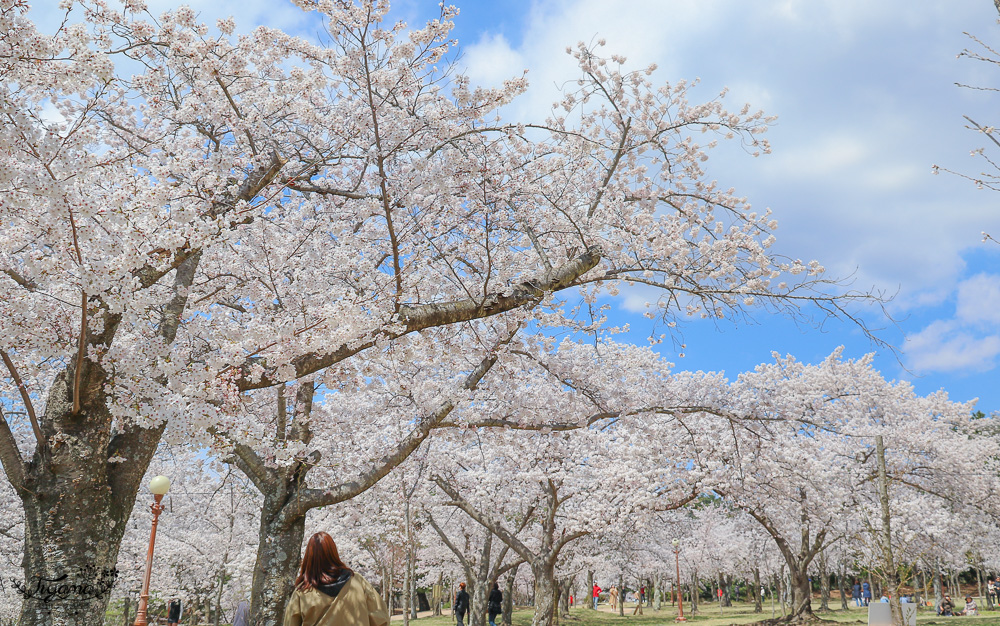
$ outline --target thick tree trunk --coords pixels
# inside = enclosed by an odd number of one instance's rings
[[[587,596],[589,601],[583,603],[584,608],[592,610],[594,609],[592,597],[592,592],[594,584],[594,571],[588,571],[587,578]]]
[[[653,607],[655,611],[661,610],[662,602],[663,589],[665,585],[664,581],[664,577],[661,575],[657,577],[655,588],[656,593]]]
[[[557,592],[553,565],[546,563],[531,566],[534,577],[534,614],[531,626],[553,626],[555,611],[555,604],[557,597]]]
[[[560,615],[568,615],[570,607],[569,602],[569,597],[571,593],[571,589],[573,582],[573,578],[566,578],[560,585],[560,606],[561,608]]]
[[[66,374],[61,374],[53,385],[42,426],[48,440],[57,442],[37,451],[27,469],[24,490],[19,491],[25,516],[23,567],[25,593],[19,622],[21,626],[90,626],[103,623],[115,577],[120,543],[135,502],[137,491],[162,430],[130,431],[112,441],[109,435],[111,416],[102,405],[90,411],[88,406],[76,416],[69,415],[73,404],[65,382]],[[107,461],[109,451],[129,451],[128,461],[111,465]],[[60,593],[59,588],[65,585],[78,585],[69,593]],[[169,515],[162,514],[158,523],[169,524]]]
[[[257,626],[278,626],[282,624],[286,604],[294,588],[294,582],[300,562],[300,554],[304,536],[305,515],[281,524],[280,512],[285,501],[277,501],[277,496],[266,494],[261,514],[260,536],[251,593],[251,623]]]
[[[811,585],[809,580],[808,573],[804,567],[800,569],[790,570],[790,574],[791,584],[790,588],[792,593],[791,604],[791,618],[800,620],[812,618],[813,614],[811,604]]]
[[[760,569],[755,567],[753,571],[753,579],[754,613],[763,613],[762,600],[760,593],[761,588]]]
[[[980,575],[980,570],[977,564],[975,567],[977,586],[978,594],[979,598],[984,596],[983,592],[982,579]]]
[[[723,591],[720,601],[722,607],[731,607],[732,605],[729,582],[731,582],[731,575],[727,577],[727,576],[720,572],[717,577],[718,579],[718,588]]]
[[[469,609],[468,618],[470,626],[485,626],[487,617],[487,600],[489,591],[487,578],[468,583],[473,587],[470,593],[471,605]]]

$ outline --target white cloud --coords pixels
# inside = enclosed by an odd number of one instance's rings
[[[946,371],[989,371],[996,366],[996,358],[1000,351],[1000,334],[996,333],[1000,325],[1000,276],[981,272],[957,284],[955,313],[952,319],[934,321],[920,331],[906,337],[905,350],[908,362],[917,372]]]
[[[479,42],[467,48],[465,60],[473,80],[492,85],[529,67],[530,91],[511,105],[504,115],[519,120],[543,118],[558,95],[558,87],[578,75],[565,47],[606,38],[605,52],[625,54],[634,69],[656,62],[655,82],[703,78],[690,95],[691,102],[709,100],[728,84],[727,106],[738,109],[745,101],[779,118],[769,137],[775,153],[753,160],[737,144],[719,146],[707,165],[709,176],[747,196],[756,208],[772,207],[780,226],[776,251],[794,258],[815,258],[828,268],[829,277],[855,276],[855,289],[875,288],[899,294],[892,307],[898,313],[941,304],[967,269],[963,256],[979,243],[981,230],[1000,230],[1000,211],[992,210],[993,199],[975,191],[965,180],[931,174],[932,163],[943,162],[958,170],[978,138],[962,130],[962,113],[976,115],[975,106],[983,106],[981,117],[988,120],[996,104],[954,87],[954,82],[976,82],[977,64],[955,62],[955,54],[969,43],[961,33],[995,19],[995,8],[966,0],[916,9],[901,0],[773,0],[750,3],[738,1],[637,0],[626,4],[595,0],[534,0],[518,38],[481,31]]]
[[[963,323],[996,327],[1000,324],[1000,276],[982,273],[965,280],[959,284],[957,292],[956,318]]]
[[[935,372],[970,371],[983,372],[993,369],[996,365],[996,358],[1000,351],[1000,336],[995,334],[983,336],[979,336],[965,329],[954,321],[936,321],[918,333],[907,336],[904,348],[910,367],[918,373]]]
[[[521,53],[514,50],[504,36],[500,34],[484,34],[480,41],[474,44],[463,48],[463,63],[466,67],[466,73],[473,84],[488,87],[498,87],[502,85],[503,81],[521,76],[523,72],[528,66]]]

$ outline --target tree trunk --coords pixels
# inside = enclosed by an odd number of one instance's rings
[[[435,585],[433,591],[434,605],[432,608],[432,612],[434,616],[439,616],[443,614],[442,608],[443,602],[443,572],[439,572],[439,576],[437,585]]]
[[[488,586],[488,580],[483,579],[468,583],[473,587],[470,593],[471,607],[469,607],[468,622],[470,626],[484,626],[486,623],[487,600],[489,591]]]
[[[940,565],[937,559],[935,559],[935,570],[932,578],[933,590],[935,598],[935,606],[939,606],[943,600],[943,586]]]
[[[80,415],[80,433],[51,454],[51,463],[43,461],[44,469],[29,471],[31,479],[30,487],[39,497],[24,492],[22,500],[25,515],[23,566],[25,593],[19,623],[23,626],[45,626],[49,625],[84,626],[103,623],[115,577],[121,539],[134,504],[137,489],[123,496],[126,501],[116,502],[108,483],[107,463],[102,451],[107,448],[107,441],[88,443],[89,432],[86,426],[91,417]],[[50,594],[45,591],[59,584],[80,585],[93,589],[81,594]],[[169,515],[161,514],[159,524],[170,524]],[[131,469],[142,474],[147,462]],[[50,455],[36,453],[35,462]]]
[[[594,609],[592,595],[594,584],[594,573],[592,570],[588,570],[587,579],[587,594],[588,601],[583,603],[585,609]]]
[[[729,586],[728,582],[731,582],[731,576],[729,576],[727,581],[727,576],[720,572],[717,577],[718,579],[718,588],[722,589],[723,593],[720,600],[722,607],[731,607],[732,605]]]
[[[830,599],[830,586],[829,573],[827,567],[827,562],[825,554],[825,550],[821,550],[819,554],[820,584],[821,602],[820,611],[830,611],[829,601]]]
[[[625,599],[624,582],[622,575],[620,575],[618,581],[618,591],[619,595],[618,602],[618,610],[619,616],[624,616],[624,603]]]
[[[983,591],[982,580],[980,574],[980,570],[977,564],[974,568],[976,573],[976,577],[978,593],[979,598],[984,596]]]
[[[570,610],[569,599],[573,582],[573,578],[566,578],[560,586],[560,602],[561,610],[560,615],[568,615]]]
[[[534,611],[532,626],[553,626],[556,604],[557,592],[554,574],[554,565],[546,563],[532,565],[532,572],[535,578],[534,587]]]
[[[760,593],[761,587],[760,570],[756,566],[753,570],[753,579],[754,613],[763,613],[762,600]]]
[[[257,626],[278,626],[282,625],[286,603],[294,588],[294,582],[300,562],[300,555],[304,536],[305,516],[298,517],[281,526],[280,514],[284,501],[278,501],[278,495],[265,493],[261,514],[260,535],[251,593],[251,623]]]
[[[215,614],[213,620],[213,626],[219,626],[220,622],[221,608],[221,600],[225,579],[225,567],[228,555],[224,555],[222,568],[220,569],[218,586],[215,601],[215,605],[214,610]]]
[[[845,568],[843,564],[841,564],[837,577],[839,594],[840,592],[841,606],[841,610],[849,610],[849,606],[847,598],[847,584],[845,580]]]
[[[881,531],[883,580],[886,588],[882,595],[888,595],[889,599],[892,623],[896,626],[903,626],[902,610],[899,596],[900,578],[894,559],[891,540],[891,520],[884,443],[882,435],[876,435],[876,451],[878,470],[878,484],[882,526]]]
[[[794,570],[790,569],[790,575],[791,583],[790,588],[792,593],[791,604],[791,615],[792,619],[808,619],[813,617],[811,602],[811,585],[809,579],[807,570],[803,568]]]
[[[517,570],[519,566],[515,566],[509,573],[502,602],[502,622],[504,626],[511,626],[511,620],[513,605],[513,595]]]
[[[402,600],[403,604],[402,609],[402,620],[404,626],[409,626],[410,616],[410,606],[411,600],[409,591],[410,589],[410,574],[409,551],[407,546],[406,555],[406,561],[404,565],[403,596]]]
[[[412,561],[412,565],[410,581],[411,613],[411,619],[417,619],[419,605],[416,581],[416,559],[415,554],[413,554]]]
[[[985,596],[986,600],[986,605],[988,610],[993,610],[993,604],[992,597],[989,593],[988,588],[987,588]],[[986,573],[982,566],[983,562],[980,554],[979,566],[977,568],[977,575],[981,578],[985,577]],[[982,594],[982,590],[980,593]]]
[[[786,602],[784,584],[784,567],[782,567],[780,575],[775,575],[776,581],[776,589],[779,596],[780,603],[783,619],[786,615]]]
[[[657,579],[656,588],[656,593],[653,607],[655,611],[661,610],[662,602],[662,597],[664,584],[664,578],[661,574]]]
[[[920,599],[920,604],[923,605],[926,601],[929,596],[928,589],[928,579],[927,572],[922,568],[918,570],[920,577],[922,588],[922,595]]]
[[[697,573],[695,569],[692,574],[690,608],[691,615],[697,614],[699,602],[699,585]],[[680,590],[683,587],[679,587]]]

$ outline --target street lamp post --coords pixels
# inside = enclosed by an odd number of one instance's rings
[[[677,588],[677,597],[679,614],[675,621],[680,622],[687,621],[683,613],[683,603],[681,586],[680,582],[679,563],[680,540],[675,537],[672,541],[673,549],[675,557]]]
[[[145,570],[143,586],[134,626],[147,626],[147,608],[153,556],[158,516],[165,509],[160,503],[164,495],[169,491],[170,481],[166,476],[157,476],[150,481],[149,488],[154,496],[154,502],[151,506],[153,517]]]

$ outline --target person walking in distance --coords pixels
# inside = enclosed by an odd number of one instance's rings
[[[599,586],[595,580],[593,588],[593,606],[596,610],[598,606],[598,599],[599,595],[602,590]]]
[[[457,626],[463,626],[465,616],[469,608],[469,596],[466,590],[466,583],[462,581],[459,585],[459,590],[456,595],[454,605],[457,622]]]
[[[167,624],[176,626],[180,621],[182,614],[182,604],[178,597],[172,597],[169,602],[168,607]]]
[[[233,621],[232,626],[249,626],[250,612],[249,604],[246,600],[242,600],[238,606]]]
[[[389,626],[389,613],[381,595],[361,575],[354,572],[341,561],[335,542],[327,532],[318,532],[309,539],[295,583],[295,588],[287,605],[282,626]]]
[[[495,619],[502,611],[502,607],[503,595],[499,588],[498,582],[494,582],[493,588],[490,593],[488,599],[488,620],[489,626],[496,626]]]

